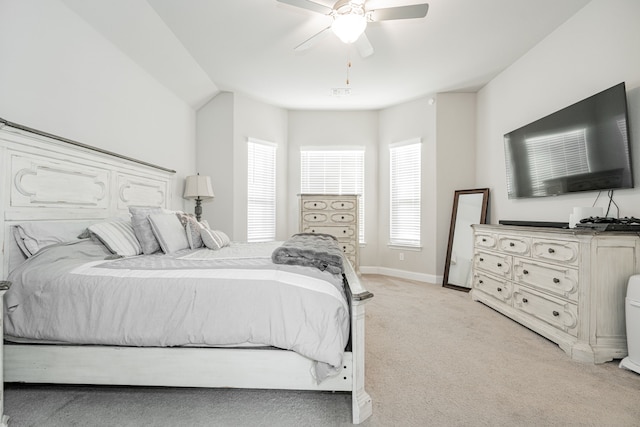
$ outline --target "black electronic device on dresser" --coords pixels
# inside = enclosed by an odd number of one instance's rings
[[[503,225],[520,226],[540,227],[563,228],[569,228],[569,223],[567,222],[538,221],[519,220],[499,220],[499,224]]]
[[[608,217],[589,217],[581,220],[576,224],[576,228],[585,229],[590,229],[600,231],[615,231],[636,232],[640,232],[640,219],[633,217],[616,218]]]

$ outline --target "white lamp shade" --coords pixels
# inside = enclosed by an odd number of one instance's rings
[[[214,195],[212,187],[211,180],[209,176],[194,175],[186,177],[185,189],[183,197],[186,198],[202,198],[200,199],[214,198]]]

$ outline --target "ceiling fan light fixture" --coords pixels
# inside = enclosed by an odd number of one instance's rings
[[[334,18],[334,20],[331,26],[332,30],[341,41],[347,44],[355,43],[365,30],[367,25],[367,20],[364,14],[350,13],[346,14],[337,14]]]

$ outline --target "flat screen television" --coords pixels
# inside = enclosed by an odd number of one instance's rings
[[[625,84],[623,82],[518,129],[504,135],[508,195],[509,199],[551,196],[577,192],[633,188],[632,172]]]

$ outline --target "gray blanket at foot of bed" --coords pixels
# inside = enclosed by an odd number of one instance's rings
[[[314,267],[335,274],[339,274],[343,273],[343,253],[335,237],[329,234],[315,233],[300,233],[294,235],[273,251],[272,256],[272,261],[277,264],[297,265]]]

